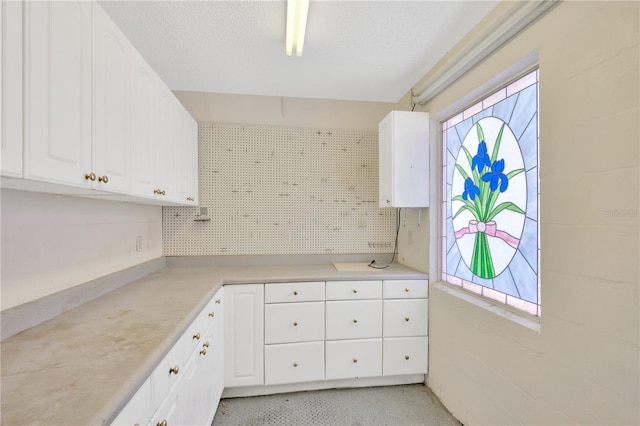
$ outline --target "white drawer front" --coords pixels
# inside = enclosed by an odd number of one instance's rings
[[[428,335],[428,299],[418,299],[402,300],[399,299],[395,300],[384,300],[383,305],[383,336],[388,337],[423,336]]]
[[[326,300],[352,300],[375,299],[380,299],[382,296],[382,281],[378,280],[371,281],[328,281],[326,284]]]
[[[385,280],[383,283],[383,296],[385,299],[408,298],[428,298],[428,280],[424,279],[425,280]]]
[[[332,340],[366,338],[374,338],[382,336],[382,300],[366,300],[364,301],[336,301],[326,302],[326,315],[327,321],[326,340]]]
[[[383,376],[387,376],[409,374],[426,374],[428,370],[428,337],[401,337],[399,338],[385,338],[383,341]]]
[[[326,342],[326,379],[337,379],[382,376],[382,339],[361,339],[359,340],[350,340],[330,341]]]
[[[185,353],[183,354],[185,362],[192,352],[204,342],[204,336],[209,333],[214,324],[222,318],[223,288],[220,288],[208,303],[197,316],[182,337],[184,344]]]
[[[157,407],[165,398],[169,392],[170,388],[177,382],[183,373],[184,363],[183,354],[185,350],[183,340],[178,341],[159,364],[152,374],[152,404]]]
[[[271,283],[265,284],[265,303],[278,303],[293,302],[316,301],[324,301],[324,282],[294,282],[292,283]]]
[[[324,342],[307,342],[303,343],[297,343],[273,345],[269,345],[265,346],[265,384],[277,384],[316,381],[324,379]]]
[[[324,340],[324,302],[305,302],[303,303],[292,303],[270,304],[265,305],[265,344],[301,342]]]

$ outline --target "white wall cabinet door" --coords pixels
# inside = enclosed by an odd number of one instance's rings
[[[429,207],[429,113],[406,111],[391,111],[379,124],[379,201],[380,207]]]
[[[131,52],[131,132],[132,138],[131,142],[132,158],[132,195],[148,198],[155,198],[154,190],[155,174],[155,163],[159,157],[156,144],[159,135],[158,128],[159,121],[157,117],[159,113],[158,103],[157,105],[159,80],[156,74],[136,49],[132,47]]]
[[[167,87],[163,85],[158,89],[158,103],[159,111],[157,127],[161,130],[158,138],[160,154],[155,164],[156,188],[156,197],[164,201],[174,200],[175,194],[175,153],[176,147],[174,131],[175,125],[175,109],[173,103],[174,97]]]
[[[123,193],[131,192],[131,48],[129,41],[102,8],[97,5],[94,9],[94,20],[93,24],[94,36],[93,56],[94,60],[94,108],[93,169],[98,177],[93,186],[104,191]]]
[[[225,387],[256,385],[264,384],[264,333],[263,329],[264,301],[264,284],[248,284],[246,285],[230,285],[225,287],[225,306],[224,310],[225,326]]]
[[[91,189],[91,183],[84,175],[91,173],[92,103],[92,3],[81,1],[59,2],[24,2],[24,67],[25,124],[24,145],[26,158],[24,176],[29,179]]]
[[[22,177],[23,163],[23,152],[22,148],[23,130],[22,63],[23,40],[22,31],[22,12],[23,4],[21,0],[13,2],[1,2],[0,7],[0,35],[1,57],[0,78],[2,98],[0,106],[0,135],[1,139],[0,154],[1,161],[0,174],[4,176],[17,177]]]

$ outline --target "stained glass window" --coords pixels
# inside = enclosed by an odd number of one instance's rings
[[[539,140],[538,105],[538,70],[534,70],[442,123],[443,158],[442,243],[442,280],[460,287],[540,317],[540,289],[539,264],[540,260],[538,152]]]

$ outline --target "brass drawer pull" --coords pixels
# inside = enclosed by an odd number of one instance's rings
[[[296,362],[294,362],[293,365],[294,369],[296,367],[298,367],[298,363]]]
[[[206,355],[207,351],[206,352],[206,348],[204,348],[199,352],[201,356],[202,355]]]
[[[214,313],[213,311],[209,313],[208,316],[212,318],[215,317],[215,311]]]
[[[101,182],[106,183],[104,184],[108,183],[108,179],[109,180],[107,175],[103,175],[105,176],[98,177],[98,181]]]
[[[408,292],[406,293],[410,292],[410,289],[409,288],[405,288],[405,292]]]
[[[409,360],[410,359],[409,355],[405,355],[405,360]]]
[[[170,367],[169,373],[172,374],[173,374],[177,375],[179,372],[179,368],[177,365],[175,366],[171,368]]]
[[[404,319],[406,322],[410,321],[410,318],[409,317],[405,317]]]
[[[354,319],[352,320],[354,324],[357,323],[358,323],[358,319]]]
[[[210,345],[210,344],[208,341],[204,343],[203,346],[204,348],[208,348]]]
[[[357,289],[353,289],[353,293],[355,294],[359,292],[358,291]]]
[[[298,325],[298,322],[294,322],[293,325],[295,327],[299,326]]]
[[[294,296],[297,296],[298,294],[298,292],[294,290],[293,293]]]
[[[193,340],[200,340],[201,335],[199,334],[201,333],[197,333],[193,335]]]
[[[221,304],[221,299],[216,299],[215,304]]]
[[[357,363],[358,362],[357,358],[353,358],[353,363]]]
[[[86,180],[95,181],[96,177],[95,173],[91,172],[92,173],[85,174],[85,178]]]

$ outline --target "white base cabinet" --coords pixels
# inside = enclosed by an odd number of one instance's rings
[[[264,304],[264,284],[248,284],[246,285],[237,285],[225,286],[226,301],[225,306],[225,387],[257,385],[264,384],[264,331],[263,326]]]
[[[224,351],[224,316],[223,309],[224,291],[222,287],[208,303],[191,324],[112,423],[114,425],[152,425],[165,424],[169,425],[188,424],[211,424],[222,393],[223,385]]]

